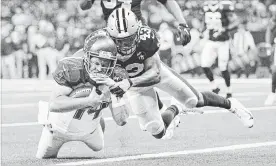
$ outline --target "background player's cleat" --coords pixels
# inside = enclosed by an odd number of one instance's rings
[[[212,89],[212,92],[218,94],[220,92],[220,88],[219,88]]]
[[[276,98],[276,93],[270,93],[265,101],[264,105],[269,106],[273,105],[274,102]]]
[[[227,93],[226,96],[227,100],[229,98],[232,98],[232,93]]]
[[[243,123],[246,127],[250,128],[253,127],[254,123],[254,121],[252,113],[241,104],[237,99],[233,98],[229,98],[229,99],[231,102],[231,108],[228,110],[237,116]]]

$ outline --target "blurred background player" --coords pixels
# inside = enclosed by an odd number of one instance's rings
[[[276,88],[276,4],[270,6],[270,10],[272,17],[266,31],[266,43],[267,43],[272,46],[272,48],[274,51],[274,58],[272,66],[272,77],[271,93],[270,93],[265,101],[265,105],[273,105],[274,102],[276,98],[276,92],[275,94]]]
[[[205,35],[209,40],[206,42],[201,55],[201,65],[206,76],[211,83],[211,88],[214,93],[219,93],[220,89],[214,79],[214,76],[211,70],[211,67],[214,63],[217,57],[218,59],[218,65],[227,87],[226,93],[227,93],[226,97],[229,98],[232,96],[232,92],[230,78],[230,74],[228,70],[228,64],[230,55],[229,40],[228,27],[230,20],[234,15],[233,13],[234,9],[233,3],[230,1],[208,1],[204,3],[205,20],[206,28]]]
[[[57,157],[58,151],[64,143],[71,141],[82,141],[90,148],[95,151],[98,151],[102,149],[104,145],[104,122],[102,118],[102,111],[110,106],[111,100],[110,92],[108,87],[103,85],[98,86],[93,79],[99,77],[110,77],[116,64],[116,46],[111,38],[110,38],[103,33],[96,35],[85,42],[84,49],[77,52],[71,57],[65,58],[60,61],[54,74],[54,78],[57,83],[57,88],[53,91],[48,108],[41,108],[44,109],[49,109],[48,122],[43,129],[36,156],[38,158],[50,158]],[[81,87],[85,87],[90,88],[91,93],[85,97],[71,96],[73,91]],[[86,93],[79,91],[75,91],[76,95],[79,93]]]
[[[137,16],[138,20],[141,20],[145,25],[145,20],[142,15],[141,9],[141,5],[143,0],[101,0],[101,5],[103,12],[104,15],[104,19],[107,20],[112,11],[117,8],[122,7],[132,10],[135,14]],[[191,39],[188,26],[186,21],[178,4],[175,0],[154,0],[152,1],[157,1],[163,4],[170,13],[174,16],[176,20],[178,25],[179,35],[181,38],[183,46],[184,45],[186,45]],[[95,0],[81,0],[80,5],[81,9],[86,10],[91,8]]]

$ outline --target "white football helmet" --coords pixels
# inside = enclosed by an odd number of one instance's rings
[[[111,13],[107,21],[107,30],[112,38],[116,44],[118,49],[118,52],[124,56],[132,55],[135,52],[137,43],[138,41],[138,37],[137,33],[141,23],[136,16],[131,10],[124,8],[118,8]]]

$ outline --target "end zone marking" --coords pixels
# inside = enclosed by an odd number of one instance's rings
[[[172,152],[155,153],[149,154],[144,154],[132,156],[119,157],[115,158],[97,159],[83,161],[73,162],[63,163],[57,164],[55,165],[66,166],[75,165],[73,166],[79,165],[83,165],[105,163],[109,163],[123,161],[132,160],[145,159],[158,158],[162,158],[172,156],[187,155],[196,154],[200,154],[217,152],[221,152],[228,151],[245,149],[263,147],[272,146],[276,146],[276,141],[271,141],[273,142],[265,142],[246,144],[240,144],[227,146],[210,148],[201,149],[193,150],[188,150]]]

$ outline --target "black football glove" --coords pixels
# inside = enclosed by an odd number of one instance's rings
[[[116,96],[117,97],[123,97],[123,96],[128,89],[133,85],[132,81],[128,78],[129,79],[124,79],[121,81],[115,83],[115,85],[114,85],[110,88],[110,92]]]
[[[180,39],[183,46],[187,45],[191,40],[190,29],[187,24],[179,24],[178,29],[178,36]]]

